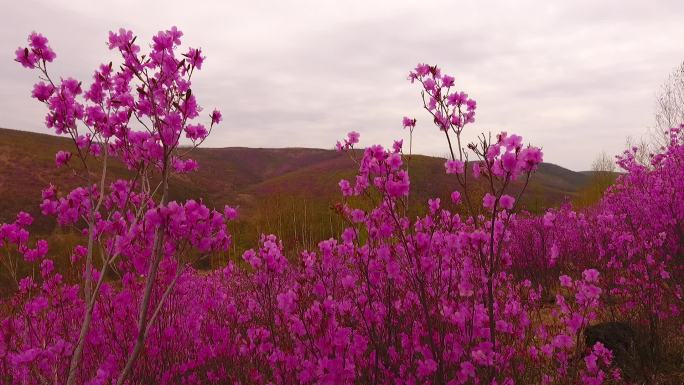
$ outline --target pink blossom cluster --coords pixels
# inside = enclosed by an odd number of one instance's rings
[[[637,164],[630,151],[618,160],[626,172],[595,208],[575,212],[568,204],[537,217],[516,210],[543,153],[514,134],[482,135],[476,143],[462,144],[462,129],[474,121],[475,101],[455,88],[455,79],[434,66],[419,65],[408,77],[422,86],[424,106],[446,138],[450,153],[444,169],[455,180],[451,205],[432,198],[421,216],[409,217],[410,176],[400,140],[388,148],[376,145],[357,151],[360,135],[354,131],[336,146],[356,160],[359,170],[353,179],[339,181],[342,201],[334,207],[347,225],[338,237],[319,242],[317,249],[290,256],[276,235],[262,235],[257,246],[222,268],[209,272],[196,271],[194,264],[212,253],[226,252],[231,240],[227,224],[238,216],[234,208],[213,209],[198,201],[175,202],[169,199],[169,174],[193,171],[199,166],[187,156],[223,118],[217,110],[210,115],[209,129],[194,121],[201,112],[191,88],[191,73],[202,68],[205,59],[197,48],[176,56],[182,33],[175,28],[154,35],[149,53],[142,55],[133,33],[125,30],[110,34],[109,47],[121,53],[122,65],[101,65],[85,94],[77,81],[37,85],[33,96],[48,106],[47,126],[73,139],[73,151],[57,153],[57,165],[71,167],[88,181],[85,186],[63,193],[51,185],[43,191],[42,212],[83,237],[69,259],[79,278],[75,282],[64,278],[49,252],[47,243],[30,237],[31,217],[21,212],[14,223],[0,225],[1,262],[17,283],[14,294],[0,303],[0,382],[11,384],[405,384],[622,384],[625,380],[604,344],[585,346],[583,332],[590,326],[623,313],[626,321],[646,324],[662,337],[682,314],[682,220],[684,216],[684,128],[673,129],[671,143],[646,167]],[[17,61],[50,79],[45,64],[55,58],[44,37],[32,33],[29,48],[17,50]],[[131,179],[107,182],[107,162],[120,161],[130,169]],[[481,203],[473,191],[475,183],[485,187]],[[413,133],[417,120],[405,118],[403,124]],[[19,266],[32,266],[31,272],[21,276]],[[183,137],[193,143],[191,148],[179,146]]]
[[[536,272],[532,279],[545,285],[560,273],[579,274],[579,269],[590,267],[602,271],[605,305],[610,313],[621,314],[621,318],[643,328],[657,340],[668,332],[680,332],[684,326],[684,266],[681,256],[684,251],[684,238],[681,230],[684,223],[684,189],[682,184],[684,157],[684,127],[670,129],[670,144],[652,157],[649,165],[638,164],[634,158],[634,149],[630,149],[617,159],[624,172],[596,206],[577,212],[568,204],[548,211],[542,216],[523,216],[516,222],[511,247],[517,255],[524,253],[527,257],[514,260],[512,268],[519,277],[530,276],[528,272]]]
[[[442,73],[441,69],[436,66],[432,66],[425,64],[418,64],[414,70],[410,72],[409,79],[412,83],[416,81],[420,83],[423,89],[422,94],[424,107],[429,111],[439,129],[446,132],[450,131],[459,132],[469,123],[474,123],[475,112],[477,105],[476,101],[468,97],[468,94],[455,90],[455,78],[449,75]],[[406,119],[403,126],[408,126],[411,120]]]

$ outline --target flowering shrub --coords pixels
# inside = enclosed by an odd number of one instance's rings
[[[48,107],[45,123],[58,134],[71,137],[75,152],[59,151],[55,159],[57,167],[69,166],[85,181],[86,185],[61,195],[52,184],[43,191],[42,214],[56,216],[58,224],[84,235],[85,243],[75,248],[71,263],[82,267],[82,286],[66,286],[47,255],[47,243],[40,241],[33,250],[26,245],[28,237],[25,227],[32,219],[22,213],[14,225],[2,225],[7,234],[5,242],[16,251],[8,254],[8,262],[22,253],[25,260],[40,265],[42,285],[33,276],[22,278],[13,313],[18,316],[4,319],[11,338],[3,350],[4,363],[11,366],[5,372],[18,382],[64,379],[69,385],[95,374],[95,378],[104,378],[110,366],[119,372],[117,383],[124,383],[129,377],[150,333],[180,278],[195,259],[214,251],[227,250],[230,240],[226,227],[230,207],[223,213],[212,210],[197,202],[168,202],[170,174],[192,171],[198,164],[187,157],[191,151],[178,145],[183,133],[195,147],[204,140],[213,126],[221,121],[221,113],[215,110],[210,116],[210,128],[193,123],[201,112],[191,88],[191,79],[194,72],[201,69],[204,58],[200,50],[191,49],[177,58],[177,50],[183,33],[174,28],[155,35],[150,53],[142,55],[132,32],[123,29],[109,35],[109,48],[120,53],[123,62],[116,68],[112,62],[102,65],[94,72],[92,85],[85,91],[80,81],[69,78],[54,82],[46,65],[57,57],[41,34],[31,33],[28,46],[16,50],[16,61],[40,73],[42,81],[34,85],[32,96]],[[131,172],[131,180],[107,181],[107,166],[113,159],[124,163]],[[120,342],[119,356],[97,354],[98,346],[116,340]],[[122,291],[113,290],[108,275],[121,276]],[[111,301],[126,301],[128,307],[117,305],[114,313],[101,308]],[[121,324],[128,326],[120,331],[101,323],[114,321],[118,317]],[[137,323],[121,317],[137,315]],[[16,264],[7,262],[14,273]],[[118,359],[126,363],[121,370]],[[53,328],[61,322],[62,328]]]
[[[560,272],[577,274],[579,269],[591,267],[601,270],[604,280],[605,318],[630,322],[646,330],[651,358],[659,356],[664,329],[669,329],[669,333],[681,332],[683,326],[684,296],[684,236],[683,205],[684,195],[682,183],[684,152],[684,127],[670,129],[670,144],[659,154],[652,155],[650,169],[637,163],[634,157],[636,149],[631,149],[618,158],[618,163],[625,171],[596,206],[582,212],[575,212],[568,204],[557,210],[550,210],[542,217],[528,217],[518,221],[512,248],[518,253],[526,254],[527,258],[516,259],[513,269],[519,272],[535,272],[536,279],[546,282]]]
[[[263,235],[257,247],[219,270],[199,274],[192,265],[210,253],[227,251],[230,240],[226,224],[238,214],[231,206],[217,211],[195,201],[169,202],[169,176],[192,171],[202,166],[188,157],[222,119],[218,110],[209,115],[209,128],[196,121],[201,112],[191,88],[191,77],[205,62],[200,49],[177,55],[182,33],[175,28],[156,34],[148,54],[142,54],[131,31],[110,32],[109,47],[121,53],[122,65],[104,64],[95,72],[92,85],[84,93],[81,83],[70,78],[55,84],[46,67],[56,57],[43,36],[31,33],[28,47],[16,50],[16,61],[42,74],[32,96],[48,106],[46,125],[73,140],[73,149],[56,153],[56,166],[73,168],[86,185],[63,194],[52,184],[43,191],[42,213],[56,218],[59,225],[82,235],[83,244],[75,246],[70,262],[81,270],[79,281],[67,282],[55,268],[46,242],[29,237],[30,216],[21,212],[14,223],[0,225],[1,262],[17,286],[14,294],[0,305],[0,379],[9,384],[350,384],[607,384],[625,381],[606,344],[585,345],[583,333],[592,324],[613,319],[648,325],[655,351],[659,337],[681,326],[683,270],[682,129],[673,129],[670,146],[654,157],[651,170],[637,165],[629,152],[618,161],[627,171],[597,206],[578,213],[567,205],[539,217],[518,213],[518,202],[544,154],[515,134],[481,135],[476,143],[462,144],[462,131],[475,120],[476,102],[455,86],[455,79],[434,66],[419,64],[408,78],[421,86],[422,104],[446,139],[450,156],[444,166],[455,182],[451,202],[429,199],[426,214],[412,219],[406,214],[411,186],[402,140],[387,148],[377,145],[353,152],[361,137],[354,131],[336,145],[359,165],[355,179],[339,181],[342,201],[334,207],[347,225],[338,238],[320,241],[318,248],[288,259],[276,235]],[[106,164],[121,161],[132,172],[129,180],[109,180]],[[487,186],[481,202],[471,193],[474,183]],[[418,119],[405,117],[402,122],[413,134]],[[32,274],[20,276],[19,265],[33,266]],[[192,146],[178,145],[183,135]]]

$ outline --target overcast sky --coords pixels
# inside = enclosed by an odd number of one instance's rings
[[[257,147],[332,147],[336,140],[352,129],[360,132],[362,145],[391,143],[392,139],[406,137],[400,122],[404,115],[418,118],[413,152],[436,155],[446,154],[445,140],[420,108],[419,89],[405,79],[417,62],[437,64],[456,78],[456,85],[478,101],[477,121],[467,139],[482,131],[511,131],[544,148],[545,160],[576,170],[588,169],[594,157],[603,150],[612,155],[622,151],[627,136],[639,137],[653,124],[654,96],[669,74],[684,58],[684,1],[571,0],[461,1],[282,1],[121,1],[112,2],[63,0],[17,1],[0,0],[3,21],[0,45],[0,127],[45,132],[43,107],[29,96],[36,76],[13,61],[14,51],[33,29],[46,35],[58,56],[51,69],[54,75],[79,78],[88,82],[95,67],[111,58],[105,45],[109,31],[122,27],[133,30],[140,42],[148,42],[156,31],[175,25],[185,33],[183,44],[202,48],[208,59],[195,78],[193,90],[206,110],[216,107],[223,111],[225,120],[204,145],[210,147],[242,146]]]

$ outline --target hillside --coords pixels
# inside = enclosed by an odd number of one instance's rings
[[[329,237],[340,224],[328,208],[340,199],[337,184],[340,178],[354,176],[354,163],[345,155],[332,150],[301,148],[268,149],[260,148],[228,147],[224,148],[199,148],[193,157],[201,164],[198,172],[174,178],[171,185],[174,199],[202,198],[209,206],[236,205],[241,207],[242,221],[234,228],[237,244],[252,244],[259,232],[276,232],[300,246],[310,245],[322,238]],[[40,190],[52,182],[64,191],[83,182],[66,169],[54,169],[54,155],[57,150],[71,148],[70,140],[54,136],[0,128],[0,222],[11,221],[19,210],[29,211],[37,218],[36,229],[40,232],[51,232],[54,225],[50,219],[39,215]],[[523,204],[532,211],[559,204],[565,199],[574,197],[591,179],[591,174],[575,172],[553,164],[543,163],[534,176]],[[445,203],[455,186],[453,179],[444,173],[443,159],[415,154],[410,161],[412,202],[416,210],[430,197],[439,196]],[[114,163],[110,168],[113,178],[127,175],[127,169]]]

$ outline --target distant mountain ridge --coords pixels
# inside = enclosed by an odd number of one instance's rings
[[[193,154],[201,168],[195,173],[174,177],[171,183],[174,199],[203,199],[208,205],[221,206],[225,204],[238,205],[247,213],[258,211],[261,205],[277,196],[291,196],[331,204],[341,199],[337,183],[342,177],[352,178],[355,172],[354,164],[348,157],[333,150],[305,148],[261,148],[228,147],[224,148],[200,148]],[[63,190],[83,183],[66,168],[54,169],[54,153],[61,149],[69,150],[73,144],[69,139],[50,135],[0,128],[0,222],[11,221],[18,210],[39,214],[40,190],[52,182]],[[576,195],[591,179],[591,173],[572,171],[554,164],[542,163],[532,180],[527,200],[528,205],[543,207],[552,206]],[[411,178],[412,199],[416,202],[425,202],[429,197],[436,196],[447,200],[456,184],[452,177],[444,173],[442,158],[414,154],[410,160],[409,171]],[[113,177],[124,177],[128,172],[121,164],[114,164],[109,168]]]

